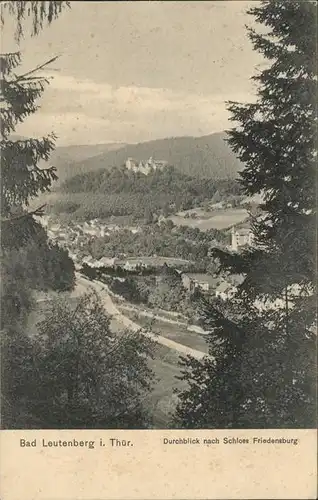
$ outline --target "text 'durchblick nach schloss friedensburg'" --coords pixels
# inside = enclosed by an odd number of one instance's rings
[[[166,446],[197,446],[242,445],[299,445],[299,439],[291,437],[257,437],[231,437],[233,436],[217,437],[160,437],[158,444]],[[145,446],[136,440],[120,439],[115,436],[110,438],[101,438],[93,440],[85,439],[53,439],[41,438],[27,439],[21,438],[19,441],[20,448],[28,449],[33,448],[74,448],[78,449],[83,448],[89,449],[108,448],[130,448],[134,446]]]

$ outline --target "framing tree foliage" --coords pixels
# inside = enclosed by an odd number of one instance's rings
[[[38,163],[42,160],[47,161],[54,148],[55,134],[39,139],[14,140],[16,126],[38,110],[38,100],[41,96],[47,83],[46,79],[39,76],[36,71],[57,59],[54,58],[39,67],[18,75],[18,69],[21,63],[21,52],[0,54],[0,120],[1,188],[1,261],[3,275],[2,298],[7,306],[13,301],[9,309],[12,314],[16,311],[18,318],[22,312],[19,305],[18,292],[13,293],[13,288],[24,290],[27,286],[31,289],[59,288],[58,284],[60,272],[64,274],[63,284],[60,289],[71,289],[74,285],[74,266],[66,252],[47,240],[46,234],[39,223],[34,219],[34,215],[43,215],[43,206],[28,213],[30,198],[36,198],[39,194],[49,190],[53,181],[57,179],[55,167],[41,168]],[[22,24],[27,16],[33,21],[32,34],[36,34],[42,26],[46,17],[49,24],[61,11],[65,2],[5,2],[1,7],[1,24],[5,24],[6,15],[16,19],[16,39],[20,39],[22,35]],[[56,270],[49,266],[51,257],[55,260]],[[14,323],[13,318],[8,325],[1,325],[10,329]],[[30,313],[27,307],[25,314]],[[35,264],[30,266],[30,260]]]
[[[37,35],[43,27],[46,21],[48,25],[59,16],[65,7],[70,7],[70,2],[66,1],[7,1],[2,3],[1,8],[1,14],[0,21],[3,26],[5,23],[5,16],[8,15],[15,20],[15,37],[18,42],[24,36],[25,22],[29,19],[31,23],[31,36]]]
[[[41,215],[43,206],[29,214],[25,211],[31,199],[50,189],[52,182],[57,179],[55,167],[40,168],[38,163],[42,160],[47,161],[55,146],[55,134],[40,139],[13,140],[12,136],[17,125],[22,122],[30,115],[36,112],[38,108],[37,100],[41,97],[48,80],[38,75],[38,70],[55,61],[56,57],[35,68],[23,74],[16,74],[21,62],[21,52],[17,52],[0,54],[0,127],[1,140],[0,144],[1,160],[1,210],[2,248],[20,247],[29,240],[29,236],[34,237],[37,231],[37,226],[32,215]],[[68,2],[53,1],[41,2],[8,1],[1,4],[1,25],[5,25],[6,15],[15,20],[15,37],[18,42],[23,35],[23,23],[29,18],[32,23],[32,35],[36,35],[43,26],[45,20],[50,24],[61,12]]]
[[[266,68],[252,78],[258,86],[258,98],[256,103],[248,104],[229,103],[228,108],[238,126],[227,132],[229,145],[246,166],[239,176],[245,195],[263,194],[264,200],[261,206],[262,213],[254,218],[253,228],[255,246],[238,254],[216,250],[213,255],[221,261],[219,273],[242,274],[245,278],[232,299],[203,304],[207,323],[213,331],[209,339],[210,357],[201,362],[188,358],[183,360],[183,379],[189,383],[189,388],[179,394],[179,402],[174,419],[174,425],[189,428],[308,428],[315,426],[316,402],[316,259],[315,255],[316,211],[317,110],[316,106],[317,84],[317,39],[316,32],[317,8],[314,2],[305,1],[263,0],[248,11],[262,27],[262,34],[249,28],[248,35],[254,46],[267,60]]]
[[[54,167],[40,168],[39,164],[41,160],[47,161],[54,147],[55,134],[39,139],[14,140],[16,126],[38,110],[38,101],[48,81],[38,75],[38,70],[55,60],[55,58],[39,67],[31,69],[25,73],[18,72],[21,61],[21,52],[17,52],[0,54],[0,119],[1,187],[1,310],[2,384],[1,388],[2,404],[2,426],[7,427],[14,425],[21,401],[19,389],[11,377],[15,369],[15,376],[20,382],[23,377],[22,367],[29,344],[26,332],[28,317],[34,306],[32,290],[36,289],[45,290],[49,289],[62,290],[72,289],[75,283],[74,266],[66,251],[49,241],[44,230],[34,217],[43,213],[43,207],[28,212],[29,200],[50,189],[52,182],[57,178]],[[32,23],[32,34],[38,34],[46,18],[49,24],[63,9],[65,2],[3,2],[1,6],[1,24],[5,25],[7,16],[15,20],[16,28],[15,37],[18,43],[23,34],[22,26],[28,17]]]
[[[75,283],[74,265],[67,251],[48,241],[46,232],[33,216],[42,214],[42,208],[28,212],[29,200],[48,190],[56,177],[55,167],[41,168],[38,162],[48,159],[54,147],[55,135],[38,139],[12,140],[16,125],[38,110],[37,102],[48,80],[38,76],[37,71],[55,60],[55,57],[43,65],[23,74],[16,73],[21,61],[21,53],[1,54],[0,82],[1,88],[1,226],[2,231],[1,256],[3,276],[1,293],[2,421],[2,428],[140,428],[151,425],[143,403],[151,386],[152,374],[147,362],[152,355],[154,343],[141,334],[127,331],[115,335],[110,329],[110,320],[101,304],[94,295],[83,296],[75,309],[67,303],[53,300],[42,320],[30,326],[30,312],[34,309],[33,290],[71,290]],[[15,15],[17,25],[16,40],[22,37],[22,21],[29,16],[33,21],[32,35],[36,35],[46,19],[50,23],[62,10],[65,2],[7,2],[8,14]]]
[[[152,384],[153,375],[148,366],[148,359],[153,356],[154,342],[140,333],[124,331],[120,334],[111,332],[110,319],[95,293],[82,296],[75,308],[63,300],[52,302],[43,319],[39,321],[36,332],[25,347],[23,368],[18,373],[9,366],[7,368],[11,373],[11,390],[20,395],[19,412],[16,416],[15,427],[43,428],[144,428],[149,426],[151,421],[144,403]],[[19,378],[22,370],[23,378]]]

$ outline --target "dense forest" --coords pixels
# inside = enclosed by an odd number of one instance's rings
[[[162,214],[166,216],[179,210],[190,209],[216,197],[220,199],[234,198],[240,196],[240,188],[236,181],[232,179],[215,180],[193,177],[180,173],[173,165],[161,170],[153,171],[147,176],[139,172],[131,172],[124,167],[118,168],[114,167],[110,170],[103,169],[93,172],[79,174],[65,181],[61,187],[62,196],[51,208],[52,213],[71,213],[73,218],[87,218],[132,215],[137,219],[146,218],[151,220],[152,214]]]

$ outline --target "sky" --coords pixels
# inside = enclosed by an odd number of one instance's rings
[[[132,143],[167,137],[188,135],[199,136],[221,131],[232,126],[225,102],[229,100],[249,102],[255,98],[255,89],[250,78],[262,64],[259,54],[254,51],[246,33],[245,25],[253,25],[253,18],[245,13],[253,2],[220,0],[216,1],[136,2],[71,2],[71,9],[66,10],[49,26],[45,26],[39,35],[32,38],[28,32],[20,43],[23,60],[21,70],[30,69],[59,54],[59,59],[40,73],[50,77],[50,83],[39,102],[41,108],[15,131],[22,135],[38,137],[53,131],[58,137],[58,145],[118,142]],[[16,50],[11,20],[6,16],[2,40],[2,51]]]

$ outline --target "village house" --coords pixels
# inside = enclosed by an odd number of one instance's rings
[[[126,271],[131,271],[135,270],[140,267],[142,266],[142,262],[138,260],[131,261],[127,260],[123,267],[123,269],[128,270]]]
[[[225,300],[232,297],[237,289],[232,284],[227,281],[221,281],[221,282],[218,286],[215,291],[215,297],[220,298],[223,300]]]
[[[154,268],[158,268],[167,266],[171,260],[171,265],[175,263],[174,259],[170,258],[163,257],[157,256],[143,256],[145,257],[133,258],[129,258],[126,262],[124,268],[130,270],[138,268],[136,267],[141,267],[144,269]]]
[[[94,266],[95,267],[112,267],[116,266],[119,262],[119,261],[120,260],[115,257],[111,258],[107,257],[103,257],[98,260],[95,261]]]
[[[91,255],[88,255],[84,256],[82,260],[82,264],[86,264],[92,267],[94,263],[95,260],[94,259]]]
[[[97,226],[99,223],[100,222],[99,219],[95,218],[96,219],[93,219],[89,221],[91,226],[96,227],[97,227]]]
[[[82,225],[82,230],[84,234],[92,236],[99,236],[100,231],[99,228],[93,226],[89,223],[88,222],[84,222],[83,227]]]
[[[214,203],[210,205],[211,210],[212,209],[219,210],[224,208],[224,203],[223,201],[219,201],[221,202]]]
[[[254,236],[249,227],[237,227],[237,229],[234,225],[231,229],[231,249],[234,251],[238,251],[238,249],[245,246],[249,246],[253,245],[254,240]]]
[[[245,197],[245,198],[241,200],[240,204],[241,206],[252,205],[250,204],[258,206],[259,205],[265,201],[264,193],[255,193],[254,195]]]
[[[61,230],[61,224],[57,223],[54,223],[49,226],[49,228],[50,232],[57,233]]]
[[[48,215],[44,215],[40,217],[35,217],[38,222],[40,222],[43,227],[48,228],[50,223],[50,219]]]
[[[219,283],[215,290],[215,296],[220,298],[224,300],[231,298],[232,298],[237,291],[237,287],[243,283],[244,279],[244,275],[240,274],[232,274],[234,275],[229,275],[226,279],[222,279]]]
[[[125,228],[133,234],[136,234],[141,232],[142,231],[141,227],[137,226],[139,227],[135,227],[129,226],[130,227]]]
[[[119,231],[121,229],[119,225],[115,224],[108,224],[104,227],[107,228],[108,231]]]
[[[201,273],[184,273],[181,275],[183,287],[191,293],[192,293],[197,289],[207,292],[216,288],[218,279],[214,277],[207,274]]]

